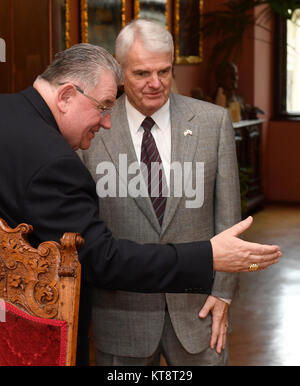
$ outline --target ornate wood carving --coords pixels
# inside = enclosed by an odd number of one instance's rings
[[[75,233],[65,233],[61,240],[61,244],[51,241],[44,242],[39,245],[37,249],[33,248],[27,240],[27,235],[33,231],[32,226],[27,224],[20,224],[15,229],[10,228],[4,220],[0,218],[0,297],[6,301],[13,303],[33,315],[46,318],[55,318],[58,312],[60,296],[59,291],[60,288],[59,283],[62,277],[75,277],[79,263],[78,260],[77,248],[81,247],[84,242],[80,235]]]

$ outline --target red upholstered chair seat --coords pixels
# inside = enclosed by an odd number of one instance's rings
[[[22,311],[11,304],[5,303],[5,321],[0,323],[0,366],[64,366],[66,362],[67,339],[68,325],[67,321],[63,321],[40,318],[30,315]]]
[[[6,222],[0,218],[0,366],[68,366],[76,364],[76,351],[80,288],[81,269],[79,261],[77,248],[80,248],[84,241],[79,234],[66,232],[62,237],[59,243],[52,241],[45,241],[35,248],[28,242],[27,235],[34,230],[31,225],[23,223],[14,228],[10,228]]]

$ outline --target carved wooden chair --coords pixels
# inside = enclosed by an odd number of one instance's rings
[[[80,235],[75,233],[65,233],[59,243],[52,241],[43,242],[36,249],[31,246],[27,239],[27,235],[33,231],[32,225],[20,224],[15,229],[10,228],[4,220],[0,218],[0,365],[26,366],[31,365],[37,366],[41,365],[62,366],[75,365],[80,287],[80,267],[77,250],[84,242]]]

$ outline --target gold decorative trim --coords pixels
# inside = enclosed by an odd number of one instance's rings
[[[121,16],[122,28],[125,27],[126,23],[126,0],[122,0]]]
[[[165,9],[165,17],[166,25],[166,29],[169,30],[168,21],[168,0],[166,0]]]
[[[140,2],[139,0],[135,0],[134,3],[134,18],[136,19],[140,17]]]
[[[70,0],[65,0],[65,44],[66,48],[69,48],[70,46]]]
[[[81,0],[81,39],[82,43],[88,43],[88,5],[87,0]]]
[[[178,64],[197,64],[202,62],[203,60],[203,35],[201,31],[199,34],[199,55],[197,56],[181,56],[179,52],[179,46],[180,12],[180,0],[176,0],[175,5],[175,63]],[[203,0],[194,0],[199,2],[200,25],[202,25],[203,19]]]

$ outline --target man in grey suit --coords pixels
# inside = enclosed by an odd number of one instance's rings
[[[102,217],[116,237],[129,239],[141,243],[175,243],[205,240],[233,225],[240,219],[240,195],[233,128],[226,110],[218,106],[171,93],[173,53],[173,43],[171,35],[161,26],[150,21],[136,20],[125,27],[120,33],[116,42],[116,57],[124,71],[124,93],[117,101],[111,116],[113,131],[100,131],[89,150],[83,156],[85,163],[96,180]],[[100,365],[146,365],[158,363],[159,354],[163,353],[168,365],[226,365],[228,359],[226,341],[228,322],[228,307],[237,286],[237,274],[216,272],[211,295],[201,294],[146,294],[96,289],[93,298],[93,328],[96,351],[96,363]],[[154,201],[142,194],[135,194],[142,184],[142,179],[133,187],[133,179],[128,178],[137,170],[141,160],[146,163],[145,134],[155,149],[155,161],[160,167],[159,197],[168,196],[166,201]],[[151,117],[153,127],[147,131],[143,127],[145,117]],[[163,208],[158,216],[156,210],[157,206]],[[117,187],[110,183],[117,180]],[[161,193],[166,187],[168,194]]]

